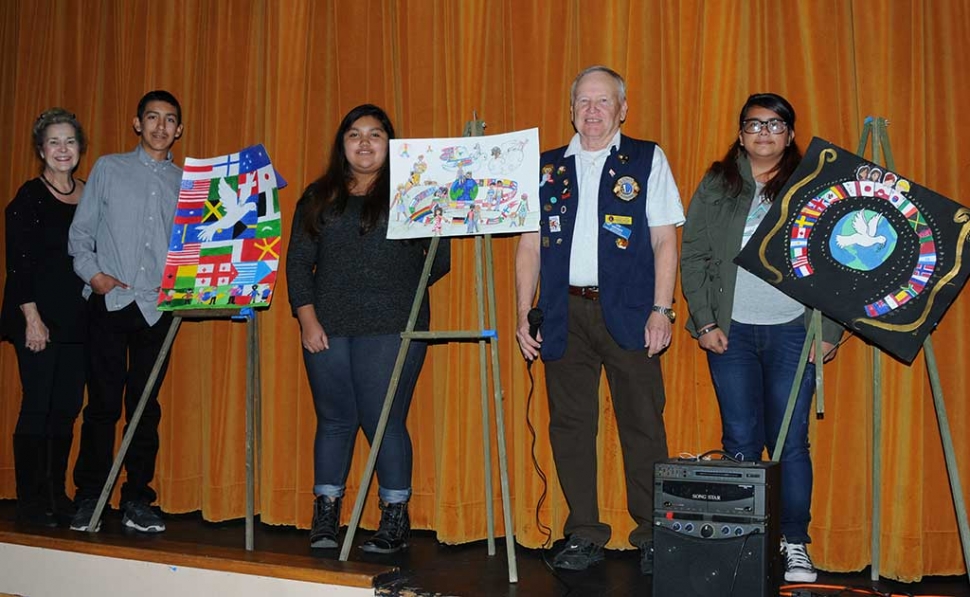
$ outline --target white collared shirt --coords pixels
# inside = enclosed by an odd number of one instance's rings
[[[576,210],[570,258],[569,284],[575,286],[598,286],[598,247],[599,221],[598,208],[599,190],[603,168],[611,150],[620,146],[621,134],[619,130],[606,148],[598,151],[587,151],[582,149],[580,135],[575,133],[563,156],[576,156],[576,185],[577,193]],[[645,214],[650,227],[669,225],[681,226],[685,220],[683,207],[677,186],[664,153],[658,144],[655,149],[649,178],[647,182]]]

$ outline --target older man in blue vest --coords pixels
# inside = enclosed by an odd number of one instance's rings
[[[566,539],[552,562],[558,569],[581,570],[604,560],[603,547],[611,537],[611,528],[600,521],[597,493],[596,437],[600,413],[599,382],[603,367],[609,383],[625,468],[628,508],[637,525],[628,539],[641,550],[640,566],[644,574],[652,573],[653,463],[668,456],[663,416],[665,397],[659,356],[670,344],[674,314],[672,303],[678,259],[675,228],[685,222],[681,200],[664,153],[656,143],[629,138],[619,132],[628,112],[624,79],[610,68],[595,65],[578,74],[571,89],[571,119],[577,133],[568,145],[541,154],[543,182],[540,188],[540,231],[522,235],[516,253],[517,341],[526,360],[543,357],[550,410],[550,439],[561,485],[570,510],[564,529]],[[544,320],[535,339],[530,333],[528,317],[538,288]]]

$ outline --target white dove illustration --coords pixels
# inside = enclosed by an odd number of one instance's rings
[[[882,218],[882,214],[877,214],[867,221],[861,210],[856,213],[852,223],[855,233],[850,235],[836,235],[836,244],[841,248],[845,248],[854,245],[862,247],[868,247],[877,244],[884,244],[888,241],[884,235],[876,235],[878,225]]]
[[[256,209],[256,204],[241,199],[224,178],[219,178],[219,192],[221,204],[227,212],[217,221],[198,227],[198,236],[200,240],[206,242],[210,241],[218,231],[233,227],[238,222],[250,211]]]

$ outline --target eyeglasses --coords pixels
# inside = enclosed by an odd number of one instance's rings
[[[778,119],[771,119],[766,121],[755,119],[742,120],[742,129],[745,133],[752,134],[759,134],[765,127],[772,134],[782,134],[788,130],[788,125],[784,120]]]

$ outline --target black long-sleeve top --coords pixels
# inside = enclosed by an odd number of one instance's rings
[[[358,232],[363,197],[350,197],[343,215],[329,215],[316,238],[307,235],[303,225],[304,202],[298,203],[294,217],[286,260],[286,272],[289,301],[294,312],[301,306],[312,304],[320,323],[329,337],[343,337],[399,333],[404,331],[423,268],[430,239],[407,241],[386,239],[387,221],[383,221],[365,235]],[[446,274],[450,268],[450,244],[449,239],[441,238],[430,273],[429,286]],[[415,327],[418,332],[428,330],[430,317],[429,301],[426,293]]]
[[[32,302],[36,304],[42,320],[49,330],[51,342],[84,342],[86,335],[86,302],[82,295],[84,283],[74,272],[72,259],[67,252],[68,233],[77,205],[64,203],[54,197],[39,177],[25,182],[5,210],[6,236],[6,278],[2,308],[0,312],[0,336],[23,342],[27,326],[20,305]]]

